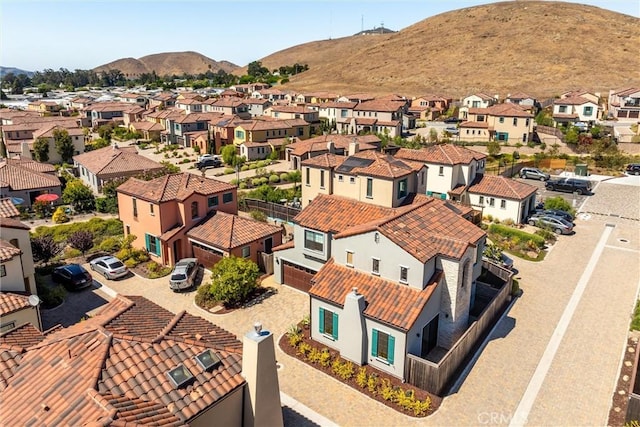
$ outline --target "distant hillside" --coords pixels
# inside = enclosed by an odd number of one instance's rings
[[[28,77],[32,77],[34,73],[32,71],[28,71],[13,67],[8,67],[0,66],[0,78],[4,77],[7,74],[12,73],[16,75],[22,74],[26,74]]]
[[[97,72],[112,69],[118,69],[127,77],[134,78],[143,73],[150,73],[155,70],[156,74],[160,76],[170,75],[195,74],[205,73],[209,70],[215,72],[222,70],[229,73],[238,68],[238,66],[227,61],[217,61],[195,52],[170,52],[148,55],[138,59],[132,58],[124,58],[93,68]]]
[[[388,29],[383,26],[379,27],[375,27],[372,29],[364,30],[354,34],[354,36],[365,35],[369,35],[386,34],[395,33],[396,31]]]
[[[272,70],[283,64],[304,63],[309,65],[310,70],[294,76],[284,89],[333,91],[341,93],[365,91],[372,93],[400,93],[410,95],[433,93],[458,96],[478,91],[502,94],[523,91],[535,96],[551,96],[573,89],[605,90],[640,85],[640,56],[637,49],[640,44],[640,19],[595,7],[572,3],[534,0],[502,2],[456,10],[428,18],[396,33],[350,37],[306,43],[277,52],[261,59],[264,66]]]

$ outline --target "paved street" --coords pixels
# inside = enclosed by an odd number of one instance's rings
[[[606,187],[598,187],[595,195],[586,199],[582,210],[590,214],[578,216],[575,236],[561,236],[543,262],[535,263],[516,259],[515,264],[523,293],[493,332],[486,347],[458,388],[446,398],[438,412],[429,418],[417,420],[404,416],[301,363],[277,349],[281,389],[285,393],[339,425],[484,425],[488,424],[539,425],[605,425],[627,333],[628,325],[640,281],[640,230],[638,220],[610,215],[613,211],[631,210],[640,197],[640,187],[612,182]],[[214,315],[193,306],[193,292],[177,294],[171,292],[165,279],[149,280],[136,277],[127,280],[108,282],[107,286],[125,295],[143,295],[174,312],[184,310],[202,316],[240,336],[259,320],[278,337],[309,311],[309,297],[295,290],[277,285],[268,279],[266,285],[274,287],[278,293],[251,307],[224,315]]]

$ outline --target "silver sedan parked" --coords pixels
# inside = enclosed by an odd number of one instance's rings
[[[118,258],[111,256],[104,256],[93,259],[89,264],[92,270],[98,272],[103,275],[107,279],[116,279],[128,275],[128,269]]]

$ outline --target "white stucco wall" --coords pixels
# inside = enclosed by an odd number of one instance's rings
[[[317,272],[331,255],[331,235],[324,234],[324,253],[304,249],[304,228],[296,224],[294,227],[294,241],[295,247],[274,252],[274,278],[277,283],[282,284],[282,262],[287,261],[299,265],[304,266]]]
[[[484,195],[469,192],[468,194],[470,203],[473,206],[478,207],[482,207],[482,213],[484,217],[490,215],[494,218],[497,218],[502,221],[510,219],[517,223],[520,223],[519,214],[521,211],[521,202],[513,200],[494,197],[494,204],[492,207],[490,203],[492,197]],[[505,208],[500,208],[503,200],[505,201]],[[480,197],[484,197],[483,203],[480,203]]]
[[[22,268],[20,260],[20,255],[16,255],[11,259],[1,263],[5,268],[6,275],[0,278],[0,291],[9,292],[7,291],[18,292],[25,292],[24,279],[22,273]]]
[[[3,239],[9,242],[14,239],[18,239],[18,247],[23,253],[21,257],[22,264],[22,268],[20,272],[21,276],[28,279],[30,289],[25,289],[24,284],[24,280],[20,279],[20,291],[29,292],[35,294],[37,293],[34,275],[35,271],[31,246],[29,234],[28,230],[4,227],[0,229],[0,233]],[[1,278],[2,286],[5,278]],[[1,290],[5,290],[3,286]]]
[[[453,167],[449,165],[429,164],[428,167],[427,182],[426,191],[430,191],[445,194],[452,189],[454,181],[454,172]],[[443,174],[440,176],[440,167],[443,167]]]

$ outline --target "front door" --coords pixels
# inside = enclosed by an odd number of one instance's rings
[[[179,240],[174,241],[173,248],[174,260],[174,264],[178,262],[182,257],[182,250],[181,239],[177,239]]]
[[[423,327],[422,335],[421,358],[426,358],[428,353],[437,346],[438,329],[438,325],[439,315],[436,315],[428,324]]]
[[[273,239],[272,237],[268,237],[264,242],[264,252],[267,254],[271,254],[272,252],[273,243]]]

